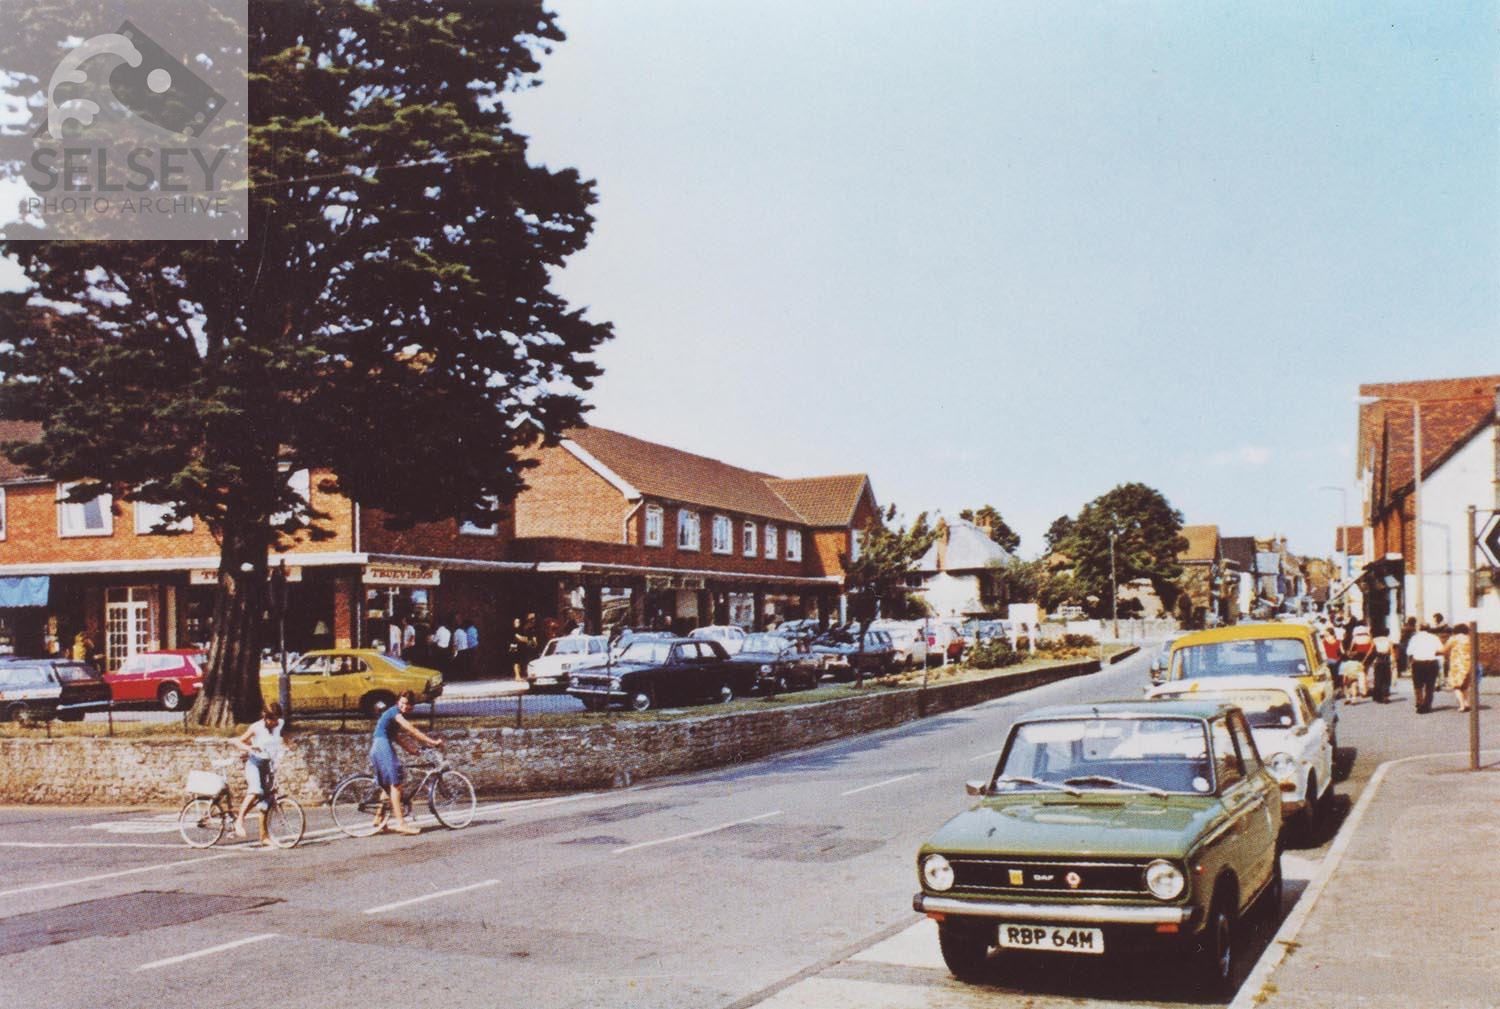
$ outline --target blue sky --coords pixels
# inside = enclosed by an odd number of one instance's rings
[[[546,61],[541,86],[510,101],[537,159],[599,180],[596,237],[557,279],[561,290],[618,330],[592,399],[595,423],[786,476],[869,471],[879,497],[907,514],[995,503],[1034,554],[1050,521],[1125,480],[1157,486],[1191,523],[1217,523],[1226,534],[1287,535],[1294,550],[1327,554],[1343,503],[1358,512],[1352,453],[1358,383],[1500,371],[1500,311],[1500,8],[1493,4],[932,3],[733,0],[711,4],[552,0],[569,38]]]

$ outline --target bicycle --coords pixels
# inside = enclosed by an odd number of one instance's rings
[[[468,777],[453,769],[449,760],[444,758],[431,761],[419,770],[426,772],[415,787],[403,790],[402,802],[404,814],[409,816],[416,794],[425,793],[428,806],[437,822],[449,829],[463,829],[472,821],[477,805],[474,788]],[[389,798],[371,773],[361,772],[346,776],[335,786],[330,803],[334,823],[347,835],[353,837],[371,836],[382,828],[390,812]]]
[[[231,827],[235,817],[235,809],[226,778],[219,773],[197,770],[189,773],[186,787],[192,794],[178,814],[178,829],[185,842],[192,848],[206,848],[215,845]],[[262,802],[265,833],[276,847],[284,849],[295,847],[303,837],[306,821],[303,809],[295,799],[277,793],[274,774],[268,765],[264,778],[265,793]],[[213,768],[227,768],[239,762],[239,758],[229,757],[211,761]]]

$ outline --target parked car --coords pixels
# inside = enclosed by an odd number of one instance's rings
[[[869,676],[877,676],[891,673],[895,668],[895,647],[888,633],[882,630],[865,630],[863,638],[863,647],[860,646],[856,627],[832,628],[812,640],[811,651],[822,659],[824,670],[832,673],[836,680],[852,681],[860,671]]]
[[[1236,705],[1243,711],[1263,761],[1279,783],[1284,824],[1295,818],[1303,837],[1311,843],[1320,843],[1330,821],[1334,799],[1334,752],[1331,729],[1319,714],[1306,687],[1298,680],[1290,677],[1248,676],[1180,681],[1152,688],[1148,697],[1205,699]]]
[[[897,667],[906,668],[922,665],[926,660],[928,653],[926,638],[920,624],[891,621],[876,621],[871,623],[871,629],[883,631],[890,636],[895,653],[895,663]]]
[[[26,662],[5,662],[0,665],[0,720],[29,724],[46,721],[55,717],[62,693],[62,686],[50,661],[37,660]]]
[[[1330,727],[1333,743],[1337,748],[1338,715],[1333,676],[1311,627],[1298,623],[1267,623],[1263,624],[1243,624],[1186,634],[1173,643],[1166,681],[1237,675],[1288,675],[1297,677],[1307,687],[1320,715]]]
[[[156,704],[169,711],[182,710],[190,706],[200,689],[207,655],[197,649],[142,652],[124,659],[116,671],[104,674],[104,680],[109,686],[112,700],[117,704]]]
[[[726,703],[740,693],[748,694],[753,684],[743,669],[735,669],[722,645],[715,640],[687,638],[665,639],[648,638],[633,640],[609,665],[571,673],[568,693],[579,698],[587,710],[596,711],[618,704],[639,712],[675,704]]]
[[[1186,632],[1177,632],[1168,635],[1159,647],[1157,653],[1153,656],[1150,668],[1150,682],[1152,686],[1158,685],[1165,682],[1173,644],[1184,636]]]
[[[527,677],[530,689],[536,691],[561,691],[566,689],[570,672],[575,670],[589,668],[605,664],[609,659],[607,638],[602,635],[571,635],[550,640],[545,646],[541,654],[527,664]]]
[[[945,664],[960,661],[965,650],[966,642],[961,625],[958,621],[942,620],[931,620],[926,623],[927,644],[930,655],[943,660]]]
[[[689,637],[700,639],[714,640],[720,643],[728,654],[732,656],[738,653],[744,645],[747,633],[743,628],[733,625],[712,625],[700,627],[690,632]]]
[[[289,670],[290,694],[293,712],[357,710],[368,717],[377,717],[393,704],[403,690],[412,690],[416,703],[430,703],[443,693],[443,678],[441,672],[411,664],[402,659],[371,649],[328,649],[311,651],[301,656]],[[260,677],[262,697],[267,701],[277,700],[279,688],[279,670],[262,668]]]
[[[805,639],[798,639],[775,632],[761,632],[748,635],[739,653],[730,657],[735,666],[750,670],[757,690],[761,692],[784,692],[796,689],[809,689],[817,685],[822,671],[822,663]]]
[[[97,667],[87,661],[59,659],[49,660],[62,688],[56,718],[65,721],[81,721],[87,712],[107,707],[110,701],[110,689]]]
[[[921,888],[912,900],[916,910],[936,919],[941,953],[952,974],[965,981],[984,978],[992,948],[1059,958],[1151,952],[1185,955],[1217,997],[1233,983],[1241,920],[1260,900],[1271,914],[1280,914],[1282,880],[1277,840],[1281,824],[1280,786],[1262,763],[1244,716],[1238,708],[1213,702],[1137,700],[1036,709],[1014,723],[992,777],[966,786],[979,803],[949,820],[919,850],[916,866]]]

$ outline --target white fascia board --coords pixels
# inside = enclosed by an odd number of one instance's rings
[[[642,496],[641,492],[626,481],[580,445],[573,440],[564,438],[560,443],[561,447],[570,453],[587,467],[620,491],[629,500],[639,500]]]
[[[108,560],[81,562],[60,562],[0,565],[0,576],[55,575],[111,573],[162,572],[202,569],[218,569],[221,559],[215,554],[193,557]],[[369,554],[340,552],[313,553],[304,554],[292,553],[274,555],[268,560],[271,567],[285,561],[290,566],[308,567],[317,566],[362,565],[368,562]]]

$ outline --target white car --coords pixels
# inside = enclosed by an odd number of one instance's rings
[[[1209,699],[1235,704],[1243,710],[1264,764],[1280,783],[1284,823],[1297,822],[1307,840],[1317,844],[1329,822],[1334,796],[1334,753],[1331,730],[1319,713],[1306,686],[1294,677],[1246,675],[1169,682],[1150,689],[1147,697]]]
[[[871,622],[870,629],[887,631],[895,648],[897,667],[921,666],[928,655],[928,650],[926,637],[920,624],[913,624],[897,621],[878,621]]]
[[[747,635],[743,628],[733,625],[716,625],[700,627],[690,632],[690,637],[718,641],[729,655],[737,655],[743,648]]]
[[[549,640],[539,657],[528,662],[527,677],[531,689],[539,691],[549,689],[561,690],[567,688],[570,672],[605,665],[609,657],[606,636],[574,634]]]

